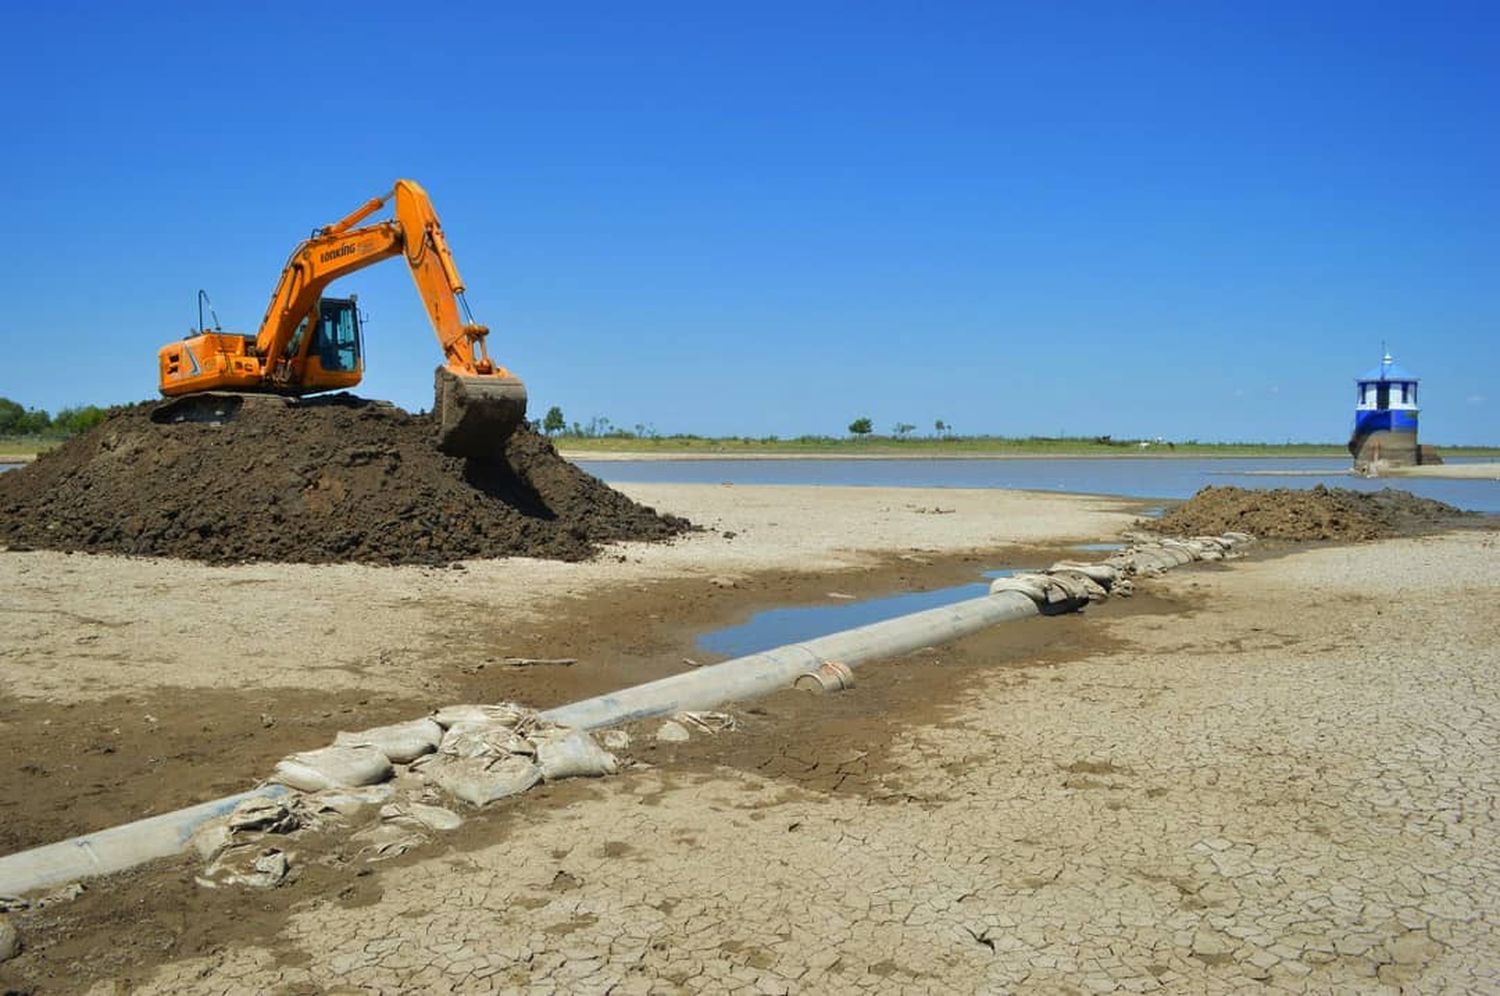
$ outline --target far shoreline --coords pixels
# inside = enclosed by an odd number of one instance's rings
[[[629,461],[654,462],[681,461],[727,461],[846,460],[869,461],[892,460],[943,461],[1076,460],[1181,460],[1198,459],[1221,460],[1257,460],[1304,459],[1337,460],[1335,456],[1256,454],[1252,455],[1156,452],[1088,453],[1051,452],[1047,453],[944,453],[931,451],[858,453],[842,452],[745,452],[576,450],[559,447],[558,454],[571,461],[582,460],[604,462]]]
[[[832,453],[791,452],[733,452],[643,451],[575,449],[558,446],[558,454],[570,461],[620,462],[797,461],[913,461],[1116,460],[1149,461],[1212,460],[1266,461],[1296,459],[1337,461],[1339,457],[1311,455],[1186,453],[1130,451],[1118,453],[946,453],[924,450],[908,453],[885,451],[869,453],[836,452]],[[1482,461],[1469,458],[1472,462],[1385,469],[1377,475],[1357,475],[1351,464],[1341,469],[1344,474],[1369,480],[1415,478],[1463,480],[1500,480],[1500,461]],[[1268,477],[1340,474],[1340,469],[1323,470],[1249,470],[1246,474]],[[0,468],[22,467],[36,461],[40,452],[0,453]]]
[[[948,461],[1075,460],[1239,460],[1243,461],[1301,459],[1334,461],[1337,457],[1184,453],[1071,454],[1067,453],[945,453],[919,452],[904,454],[891,452],[822,454],[818,453],[731,452],[595,451],[558,448],[559,455],[570,461],[618,462],[805,461],[887,461],[902,460],[931,462]],[[1500,462],[1473,462],[1387,469],[1376,475],[1356,475],[1352,463],[1340,469],[1320,470],[1246,470],[1249,475],[1271,477],[1322,476],[1341,473],[1367,480],[1414,478],[1468,480],[1500,480]]]

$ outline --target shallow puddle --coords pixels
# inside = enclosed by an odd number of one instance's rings
[[[732,658],[754,653],[985,595],[988,591],[988,580],[925,591],[911,592],[859,600],[845,600],[829,595],[829,601],[811,605],[777,608],[758,612],[745,623],[704,634],[697,639],[699,649]],[[983,571],[983,578],[991,579],[1013,575],[1020,568]]]

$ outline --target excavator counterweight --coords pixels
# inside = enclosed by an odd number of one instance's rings
[[[487,327],[474,323],[462,296],[465,289],[429,197],[416,182],[399,179],[389,193],[372,199],[341,220],[318,230],[296,247],[282,272],[258,332],[253,337],[206,328],[159,351],[160,391],[172,401],[162,412],[163,419],[232,417],[242,406],[221,401],[224,392],[293,397],[356,386],[363,374],[363,337],[357,300],[323,297],[323,292],[334,280],[396,255],[404,255],[446,360],[437,370],[434,409],[439,426],[437,445],[444,453],[488,462],[502,458],[506,441],[525,417],[527,397],[523,382],[487,355]],[[393,219],[360,226],[362,221],[393,200]]]

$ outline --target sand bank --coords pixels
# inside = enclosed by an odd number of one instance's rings
[[[730,989],[742,985],[762,992],[942,990],[1232,991],[1268,980],[1288,989],[1483,989],[1500,941],[1487,913],[1500,897],[1491,802],[1499,775],[1491,662],[1500,656],[1500,565],[1494,532],[1471,531],[1185,569],[1081,616],[1031,620],[860,671],[856,689],[830,698],[787,692],[739,710],[740,731],[669,747],[636,730],[637,768],[600,783],[567,783],[484,813],[400,862],[372,866],[329,852],[299,882],[253,898],[195,887],[186,863],[115,882],[21,924],[37,943],[0,972],[0,982],[128,980],[146,993],[362,987],[398,991]],[[827,577],[779,571],[807,567],[905,584],[980,545],[1100,538],[1129,519],[1102,500],[987,492],[652,486],[631,493],[726,531],[593,564],[475,563],[466,571],[305,568],[306,576],[144,562],[70,558],[90,578],[67,575],[52,554],[0,555],[10,589],[47,588],[63,615],[37,626],[49,603],[29,602],[30,634],[3,643],[6,679],[49,691],[29,644],[46,639],[92,680],[108,680],[108,665],[61,634],[110,639],[116,665],[139,659],[149,675],[186,685],[186,704],[211,696],[187,665],[239,684],[242,711],[281,684],[306,680],[335,724],[348,681],[368,688],[353,714],[370,719],[390,667],[414,690],[477,695],[521,687],[481,665],[507,643],[469,641],[454,619],[551,648],[568,639],[622,662],[680,656],[694,626],[776,598],[827,590]],[[191,652],[174,645],[173,608],[210,580],[219,597],[240,579],[234,604],[287,625],[249,627],[235,638],[266,653],[248,662],[200,636]],[[400,650],[341,678],[321,660],[357,638]],[[148,623],[132,645],[126,617],[98,617],[124,591]],[[322,733],[278,717],[287,741]],[[424,605],[444,623],[415,629]],[[115,734],[140,716],[114,711]]]
[[[1016,671],[1000,646],[974,637],[952,653],[995,660],[942,718],[803,754],[798,733],[769,721],[729,737],[778,737],[798,763],[677,772],[670,753],[563,806],[527,814],[497,843],[429,857],[381,873],[379,900],[351,905],[329,899],[296,909],[273,935],[164,967],[140,991],[186,993],[285,986],[496,991],[545,983],[570,991],[656,986],[764,991],[895,991],[916,985],[953,991],[1230,991],[1269,981],[1294,992],[1382,986],[1461,991],[1483,989],[1500,954],[1500,935],[1488,916],[1500,895],[1491,857],[1500,843],[1489,809],[1497,774],[1492,663],[1498,652],[1494,613],[1454,612],[1454,600],[1493,605],[1500,588],[1495,543],[1464,536],[1314,551],[1275,561],[1176,574],[1162,586],[1193,609],[1181,615],[1136,615],[1108,623],[1120,646],[1075,661]],[[824,714],[823,723],[848,723],[859,689]],[[892,667],[939,668],[947,652]],[[846,777],[816,779],[822,765]]]
[[[1379,474],[1369,476],[1383,478],[1423,478],[1500,480],[1500,462],[1487,462],[1483,463],[1459,463],[1391,468],[1382,468]]]
[[[1108,538],[1132,520],[1130,501],[1005,491],[653,484],[621,486],[631,498],[685,516],[705,529],[668,544],[617,543],[604,555],[582,564],[523,559],[467,562],[464,569],[272,564],[220,567],[174,560],[34,552],[0,554],[0,587],[9,593],[0,626],[0,689],[18,697],[74,701],[158,686],[223,688],[292,687],[400,692],[433,672],[432,644],[502,639],[562,611],[571,600],[678,579],[729,579],[751,571],[818,572],[857,570],[893,554],[944,556],[967,550]]]

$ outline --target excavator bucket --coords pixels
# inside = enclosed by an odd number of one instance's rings
[[[439,421],[438,448],[448,455],[493,462],[503,459],[506,442],[525,417],[527,394],[523,382],[510,374],[462,375],[442,366],[436,369],[434,411]]]

